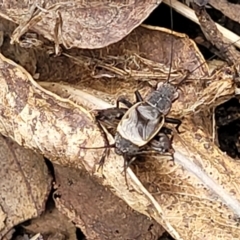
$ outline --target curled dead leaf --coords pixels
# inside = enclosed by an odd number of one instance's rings
[[[38,216],[45,210],[45,204],[51,189],[51,181],[52,179],[45,164],[43,157],[36,154],[29,150],[27,150],[10,140],[0,136],[0,160],[1,164],[0,173],[1,178],[0,185],[0,224],[0,239],[6,234],[16,225],[22,222]]]
[[[56,162],[66,165],[77,167],[81,166],[81,159],[85,156],[87,160],[88,167],[94,167],[95,161],[91,153],[89,154],[78,147],[81,145],[87,146],[97,144],[95,146],[104,145],[104,141],[99,130],[94,122],[94,118],[83,108],[68,100],[59,98],[58,96],[41,88],[23,68],[11,61],[0,55],[0,81],[1,85],[0,92],[0,107],[1,111],[0,120],[0,132],[4,135],[10,137],[23,146],[37,151]],[[101,150],[96,151],[101,153]]]
[[[44,4],[37,2],[33,4],[27,1],[23,0],[18,2],[10,1],[2,4],[0,13],[3,18],[13,21],[19,24],[12,37],[12,42],[19,42],[20,37],[29,30],[33,31],[56,43],[57,45],[62,44],[67,48],[77,47],[82,48],[100,48],[120,40],[133,30],[137,26],[141,24],[148,16],[161,2],[161,0],[147,0],[149,1],[142,0],[138,1],[134,0],[128,1],[115,0],[110,2],[108,0],[100,1],[93,0],[89,1],[76,1],[72,2],[64,1],[49,1]]]
[[[133,80],[137,81],[148,82],[152,80],[157,81],[163,80],[166,81],[169,71],[169,64],[172,60],[172,70],[170,80],[178,80],[183,78],[186,74],[190,73],[189,78],[197,85],[201,86],[202,82],[199,83],[199,79],[208,76],[208,67],[202,55],[199,51],[195,43],[184,34],[173,32],[164,28],[142,25],[134,30],[122,40],[116,43],[104,48],[92,50],[84,50],[70,49],[62,54],[68,57],[82,68],[81,80],[78,84],[82,87],[91,87],[98,90],[107,91],[112,91],[108,93],[120,93],[124,88],[128,93],[131,86],[129,86]],[[174,50],[172,58],[170,53],[172,40]],[[110,82],[112,87],[106,89],[106,81]],[[131,91],[134,92],[133,88]]]

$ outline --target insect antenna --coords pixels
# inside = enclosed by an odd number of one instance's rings
[[[233,45],[237,42],[240,41],[240,37],[239,39],[233,42],[227,46],[223,49],[222,48],[222,52],[226,51],[228,47],[232,46]],[[213,60],[217,55],[218,54],[213,54],[212,56],[207,59],[207,61]],[[206,61],[204,62],[195,68],[191,73],[192,73],[204,64]]]
[[[189,81],[190,80],[196,80],[194,79],[188,78],[188,76],[192,74],[195,71],[202,66],[208,61],[210,61],[214,59],[217,55],[218,54],[213,54],[212,56],[207,59],[207,61],[204,61],[195,68],[190,72],[189,70],[188,73],[184,76],[183,77],[176,85],[177,87],[181,86],[181,85],[186,79],[187,77]],[[233,42],[227,46],[221,51],[226,51],[226,50],[229,46],[233,45],[237,42],[240,41],[240,37],[239,39]],[[204,80],[204,78],[200,78],[199,80]],[[180,88],[179,88],[180,90],[182,89]],[[211,77],[210,75],[209,77]],[[206,77],[205,79],[207,79]]]
[[[115,148],[115,143],[105,146],[97,147],[80,147],[80,149],[100,149],[111,148]]]
[[[168,75],[167,79],[167,83],[169,83],[171,74],[172,67],[173,55],[173,35],[172,37],[173,31],[173,11],[171,6],[170,8],[170,12],[171,28],[171,42],[170,57],[170,62]],[[170,1],[170,6],[171,4],[171,0]]]
[[[115,143],[107,145],[106,146],[96,147],[80,147],[80,149],[105,149],[101,157],[99,162],[98,163],[99,165],[97,169],[98,172],[100,168],[102,168],[105,162],[106,157],[109,155],[110,151],[111,148],[115,148]]]

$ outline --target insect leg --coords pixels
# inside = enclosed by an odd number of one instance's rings
[[[169,139],[169,138],[165,133],[161,132],[157,135],[158,139],[157,141],[157,139],[153,139],[149,144],[150,144],[150,148],[158,152],[163,153],[170,152],[170,151],[172,148],[171,144],[172,140],[173,139]]]
[[[99,109],[96,115],[96,119],[102,123],[107,129],[116,129],[119,122],[125,113],[126,113],[127,109],[128,108],[118,108],[114,107],[116,108],[112,108],[100,110]]]
[[[143,102],[143,99],[139,91],[137,89],[135,92],[136,100],[136,102]]]
[[[116,102],[117,108],[120,108],[119,104],[122,103],[129,108],[130,108],[134,105],[122,96],[120,96],[117,100]],[[143,100],[143,99],[139,91],[137,91],[139,90],[135,91],[136,103],[138,102],[142,102]]]
[[[175,124],[177,126],[175,128],[178,133],[180,134],[181,132],[180,133],[179,128],[182,123],[182,121],[178,119],[166,117],[165,120],[166,124],[167,123]]]
[[[129,187],[127,180],[127,169],[132,163],[133,162],[136,160],[136,157],[128,157],[127,155],[123,155],[124,161],[124,171],[123,169],[124,173],[125,179],[128,189]]]
[[[170,135],[169,142],[170,140],[170,148],[168,149],[172,149],[172,144],[174,135],[173,134],[173,130],[167,127],[165,127],[163,126],[160,131],[160,132],[159,134],[158,132],[158,137],[161,132],[162,133],[168,136]]]
[[[97,170],[98,171],[101,167],[102,169],[106,158],[109,154],[110,152],[110,148],[107,147],[107,149],[106,147],[101,157],[99,162],[99,166]],[[99,126],[99,128],[101,132],[103,135],[106,146],[109,146],[109,143],[106,132],[104,130],[100,122],[98,121],[96,121],[98,126]]]
[[[120,103],[122,103],[129,108],[130,108],[134,105],[122,96],[121,96],[119,97],[118,98],[116,102],[117,109],[118,108],[120,108]]]

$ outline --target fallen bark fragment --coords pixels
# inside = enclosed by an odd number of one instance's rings
[[[200,25],[201,28],[206,38],[214,45],[219,49],[221,54],[225,57],[228,63],[232,65],[238,61],[240,57],[240,53],[235,49],[235,47],[230,44],[230,40],[229,42],[218,29],[217,26],[206,11],[205,6],[201,7],[193,2],[192,4],[195,11],[195,13],[198,18]]]
[[[224,16],[225,16],[236,22],[240,23],[240,19],[239,14],[240,8],[239,4],[233,3],[226,0],[211,0],[210,3],[213,7],[222,12]]]

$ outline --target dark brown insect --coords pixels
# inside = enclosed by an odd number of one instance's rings
[[[107,109],[98,111],[96,119],[104,124],[111,125],[111,121],[115,120],[112,128],[116,130],[114,134],[115,136],[115,144],[106,146],[106,150],[100,161],[100,166],[102,166],[106,156],[109,152],[109,147],[115,147],[116,154],[124,156],[125,170],[135,159],[136,155],[150,152],[161,153],[161,154],[173,150],[171,144],[172,136],[169,138],[168,134],[173,135],[171,130],[163,126],[165,122],[176,124],[177,132],[181,122],[180,120],[166,117],[170,110],[174,101],[179,97],[179,92],[177,87],[169,83],[172,63],[170,61],[170,66],[168,80],[164,83],[159,83],[156,89],[152,92],[144,100],[138,91],[135,92],[136,98],[136,102],[134,105],[122,97],[117,100],[116,108]],[[122,103],[127,106],[127,109],[123,109],[118,106]],[[171,46],[171,60],[173,50]],[[116,119],[118,119],[118,123],[116,125]],[[173,41],[170,45],[173,46]]]
[[[116,142],[116,153],[120,155],[126,154],[129,155],[135,154],[141,151],[144,146],[152,140],[155,136],[159,134],[161,129],[163,126],[165,121],[170,122],[176,123],[180,126],[181,121],[170,119],[165,117],[168,113],[172,105],[172,102],[177,99],[178,93],[172,85],[168,83],[161,83],[156,90],[151,93],[147,96],[146,100],[143,100],[139,92],[136,92],[137,103],[133,105],[129,105],[129,109],[124,115],[118,125],[116,134],[115,138]],[[157,145],[151,144],[155,150],[162,153],[168,151],[170,147],[170,144],[167,148],[167,137],[164,137],[164,133],[161,133],[161,140],[165,139],[165,141],[162,145],[158,143]],[[126,148],[125,145],[126,139],[132,148]]]
[[[125,160],[125,168],[134,161],[136,155],[151,152],[165,153],[172,150],[171,143],[172,138],[167,135],[171,135],[171,130],[163,126],[165,122],[176,124],[176,130],[180,126],[181,122],[180,120],[166,117],[170,110],[173,102],[179,97],[178,88],[169,83],[159,83],[156,90],[155,90],[148,95],[145,100],[143,99],[138,91],[135,92],[136,98],[136,103],[133,104],[123,98],[118,98],[116,108],[112,108],[98,111],[96,118],[101,122],[110,126],[113,121],[112,129],[116,129],[114,133],[115,137],[115,151],[118,155],[122,155]],[[129,108],[120,108],[120,103],[122,103]],[[104,160],[103,158],[100,164],[103,164]]]

